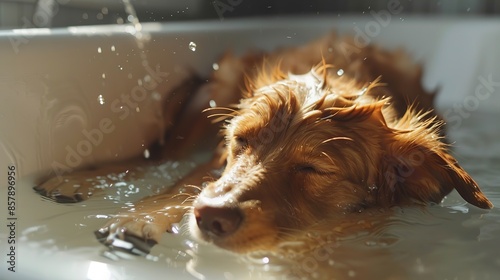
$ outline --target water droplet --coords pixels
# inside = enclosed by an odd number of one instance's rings
[[[215,71],[219,70],[219,66],[218,63],[213,63],[212,67],[214,71]]]
[[[123,67],[120,65],[118,65],[118,68],[121,70],[123,70]]]
[[[110,216],[101,214],[97,214],[97,215],[91,217],[98,219],[108,219],[112,218]]]
[[[370,247],[376,246],[377,244],[377,242],[373,241],[366,241],[365,244],[366,245]]]
[[[119,17],[119,19],[118,17],[116,21],[117,23],[118,24],[123,24],[124,22],[123,18]]]
[[[214,108],[214,107],[218,106],[217,105],[215,100],[210,100],[209,103],[210,107]]]
[[[102,73],[102,79],[105,79],[106,78],[106,74],[104,73]]]
[[[137,106],[135,110],[138,114],[140,112],[140,108],[138,107]]]
[[[111,51],[113,51],[113,53],[116,49],[114,45],[111,46]]]
[[[103,14],[102,13],[98,13],[96,16],[96,17],[98,20],[102,20],[103,18]]]
[[[88,14],[87,13],[83,13],[82,16],[83,19],[87,20],[88,18]]]
[[[262,263],[264,264],[268,264],[269,262],[269,258],[268,257],[264,257],[263,259],[262,257]]]
[[[333,48],[329,47],[331,48],[328,48],[328,52],[331,52],[329,53],[333,52]]]
[[[417,258],[416,262],[415,269],[418,274],[422,274],[426,272],[426,270],[427,270],[425,266],[420,258]]]
[[[107,7],[103,7],[101,10],[101,13],[104,14],[108,14],[108,8]]]
[[[348,272],[348,276],[351,277],[355,277],[356,276],[356,272],[352,270],[349,270]]]
[[[149,261],[152,261],[157,262],[161,259],[159,257],[151,255],[152,254],[149,254],[144,257]]]
[[[102,51],[101,47],[98,47],[97,50],[98,53],[102,53]]]
[[[104,105],[105,101],[103,95],[98,95],[97,99],[99,103],[99,104]]]
[[[157,100],[157,101],[161,100],[161,95],[157,92],[156,91],[152,93],[152,99]]]
[[[468,7],[466,11],[469,12],[471,10],[470,6],[469,9]]]
[[[190,42],[188,46],[190,50],[194,52],[195,50],[196,52],[196,47],[197,47],[196,43],[192,42]]]
[[[344,74],[344,70],[343,69],[339,69],[337,72],[338,77],[339,76],[342,76]]]

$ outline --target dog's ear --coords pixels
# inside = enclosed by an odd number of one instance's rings
[[[421,127],[413,130],[392,130],[386,144],[385,153],[382,159],[382,166],[378,181],[379,187],[378,201],[385,205],[391,205],[413,201],[439,203],[445,195],[455,188],[466,201],[480,208],[489,209],[493,207],[492,203],[483,194],[476,183],[448,152],[446,146],[439,141],[435,129],[427,127]]]

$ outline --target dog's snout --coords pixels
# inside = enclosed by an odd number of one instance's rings
[[[206,234],[213,237],[225,237],[234,233],[239,227],[243,219],[243,213],[239,207],[217,206],[212,206],[203,204],[194,206],[194,215],[199,229]]]

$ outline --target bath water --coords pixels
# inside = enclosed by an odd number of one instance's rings
[[[18,203],[18,250],[20,279],[154,279],[171,276],[177,279],[495,279],[500,273],[500,212],[497,207],[488,211],[479,209],[465,203],[455,191],[444,199],[443,203],[425,208],[393,208],[391,214],[382,217],[361,215],[349,217],[357,223],[372,223],[370,229],[344,235],[332,234],[338,230],[338,225],[331,225],[331,232],[325,229],[322,240],[313,233],[297,242],[297,248],[304,248],[308,241],[319,246],[284,254],[260,252],[242,256],[232,254],[210,245],[198,244],[187,235],[183,224],[179,225],[180,234],[165,234],[161,242],[153,248],[148,256],[135,256],[124,253],[110,251],[95,240],[93,231],[100,227],[113,213],[133,206],[133,202],[142,196],[156,192],[173,183],[193,167],[193,162],[167,162],[159,166],[147,168],[145,180],[120,181],[118,176],[113,185],[85,202],[73,204],[57,204],[42,198],[31,190],[32,181],[19,182]],[[500,145],[497,140],[500,134],[496,121],[498,114],[475,112],[469,119],[465,119],[461,127],[448,133],[454,142],[454,152],[460,163],[479,184],[486,195],[496,206],[500,205]],[[48,272],[58,271],[57,277]],[[75,277],[75,272],[81,273]]]

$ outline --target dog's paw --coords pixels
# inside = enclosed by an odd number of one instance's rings
[[[104,226],[98,230],[94,232],[96,237],[99,242],[108,247],[115,250],[125,251],[137,255],[148,254],[153,246],[158,243],[159,240],[166,229],[163,225],[157,223],[153,223],[145,217],[135,218],[131,216],[120,215],[120,216],[114,218]]]
[[[174,224],[179,223],[183,216],[190,207],[188,206],[166,206],[159,210],[139,213],[133,212],[122,213],[115,216],[101,228],[94,233],[99,242],[113,249],[124,250],[134,254],[142,255],[142,253],[149,253],[151,247],[158,243],[164,233],[170,232]]]
[[[133,179],[136,174],[142,172],[136,168],[133,169],[126,166],[103,166],[99,168],[84,170],[75,172],[61,176],[53,177],[39,185],[32,187],[36,192],[43,196],[60,203],[73,203],[83,201],[106,188],[111,186],[116,183]]]
[[[34,190],[41,195],[60,203],[70,203],[79,202],[87,199],[95,193],[96,189],[96,178],[101,179],[94,175],[92,180],[88,180],[90,174],[87,172],[78,172],[61,177],[54,177],[41,184],[34,187]]]

